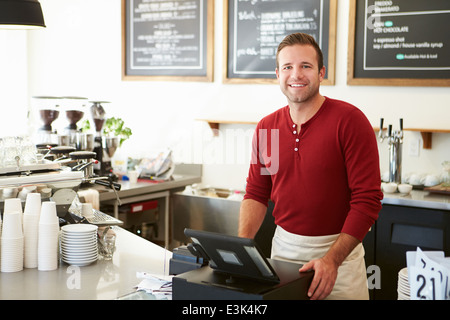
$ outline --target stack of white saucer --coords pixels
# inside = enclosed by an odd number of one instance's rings
[[[398,300],[410,300],[410,287],[408,279],[408,270],[405,266],[405,268],[401,269],[398,274],[398,286],[397,290],[398,294]]]
[[[88,265],[96,261],[98,257],[97,236],[97,226],[89,224],[72,224],[70,225],[66,225],[61,228],[61,257],[64,262],[71,265],[82,266]]]
[[[23,254],[24,240],[22,224],[22,209],[20,199],[6,199],[4,205],[3,223],[2,227],[1,242],[2,247],[1,254],[1,272],[15,272],[23,270]]]
[[[52,201],[42,202],[39,221],[38,238],[38,270],[48,271],[57,269],[58,265],[59,221],[56,209],[56,203]]]
[[[38,267],[38,238],[39,222],[41,207],[41,197],[40,193],[27,193],[23,217],[24,245],[24,268],[34,268]]]

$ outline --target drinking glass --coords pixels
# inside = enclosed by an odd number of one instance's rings
[[[99,253],[101,257],[105,260],[112,260],[115,249],[116,234],[110,229],[108,231],[104,232],[104,233],[99,242]]]

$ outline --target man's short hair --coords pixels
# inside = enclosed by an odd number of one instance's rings
[[[315,50],[317,54],[318,60],[318,68],[320,72],[323,66],[323,55],[321,50],[319,46],[315,40],[312,36],[304,33],[292,33],[294,34],[287,35],[281,42],[278,47],[276,55],[276,65],[277,69],[279,68],[278,57],[280,51],[284,48],[288,46],[299,45],[312,45]]]

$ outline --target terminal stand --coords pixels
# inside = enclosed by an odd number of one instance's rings
[[[298,272],[302,265],[294,263],[271,259],[267,259],[270,264],[278,276],[280,281],[278,283],[262,281],[243,277],[235,276],[214,270],[208,266],[186,272],[173,277],[173,300],[305,300],[309,299],[307,295],[307,291],[313,278],[314,272]]]

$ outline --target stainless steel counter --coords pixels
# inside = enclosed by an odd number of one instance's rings
[[[164,240],[166,248],[170,248],[172,240],[170,237],[171,229],[170,208],[170,195],[175,192],[183,190],[186,186],[201,182],[202,176],[202,165],[194,164],[177,164],[173,175],[172,180],[159,182],[148,180],[149,181],[140,180],[136,183],[131,183],[128,181],[121,181],[121,190],[116,192],[120,200],[118,201],[116,194],[113,190],[101,186],[95,185],[95,189],[99,190],[99,200],[101,204],[108,204],[113,206],[113,212],[107,212],[116,218],[119,218],[119,206],[123,204],[157,199],[161,200],[161,209],[164,219]]]
[[[116,251],[111,261],[99,260],[90,265],[81,267],[72,267],[61,261],[58,269],[53,271],[40,271],[36,268],[10,273],[0,272],[0,300],[23,300],[27,299],[52,300],[72,300],[76,299],[93,300],[107,300],[116,298],[135,291],[134,287],[142,280],[136,276],[137,272],[145,272],[160,275],[167,275],[169,270],[169,263],[172,253],[154,244],[119,227],[114,228],[117,235],[116,246]]]
[[[405,195],[398,193],[384,193],[384,198],[381,203],[386,204],[407,206],[432,209],[445,210],[450,210],[450,196],[446,195],[431,193],[428,191],[416,190],[412,190],[410,194]]]
[[[140,195],[159,192],[162,191],[172,191],[183,190],[185,186],[201,182],[201,175],[181,175],[173,174],[173,180],[161,182],[151,181],[144,181],[146,182],[139,181],[136,183],[131,183],[128,181],[120,181],[121,189],[118,193],[120,199],[130,197],[134,197]],[[100,202],[105,201],[116,201],[116,196],[113,190],[102,187],[97,185],[93,188],[99,190],[100,194]]]

